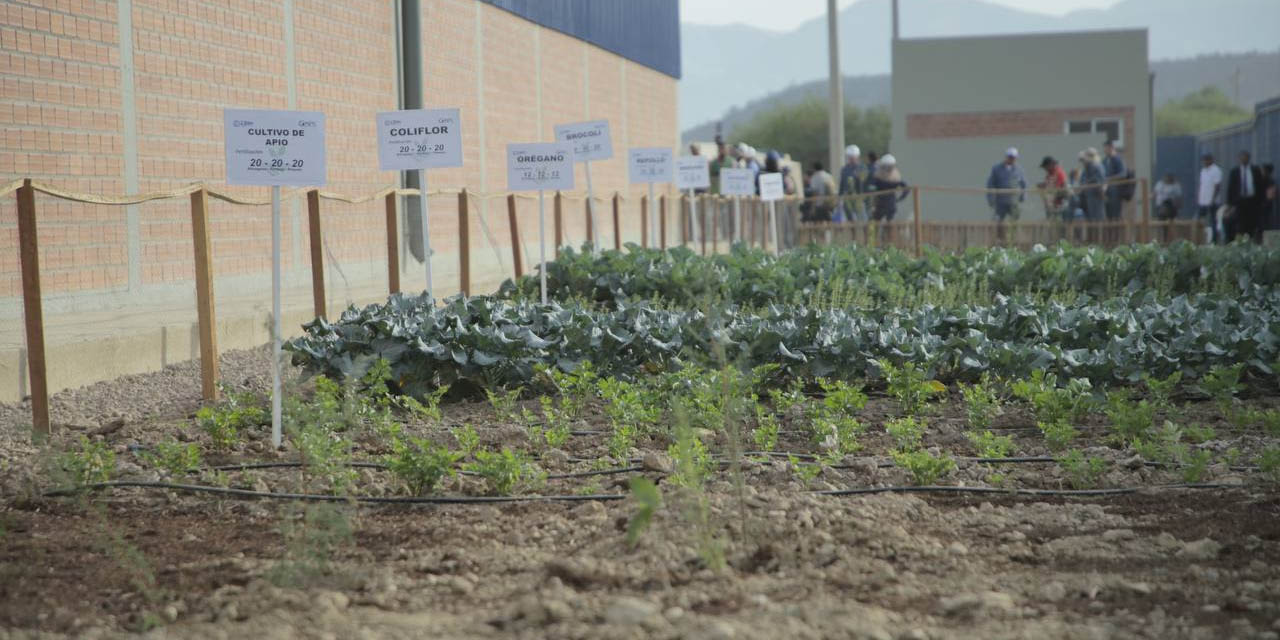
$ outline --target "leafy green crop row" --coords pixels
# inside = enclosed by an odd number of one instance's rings
[[[730,254],[702,257],[683,247],[664,252],[629,246],[627,252],[607,251],[597,254],[567,250],[547,268],[549,297],[559,300],[578,299],[606,305],[622,301],[653,300],[673,308],[702,308],[710,300],[724,300],[745,307],[798,303],[815,306],[951,304],[973,302],[999,294],[1071,300],[1083,294],[1098,299],[1151,290],[1162,298],[1201,293],[1246,294],[1280,285],[1280,251],[1251,245],[1199,246],[1183,243],[1170,246],[1138,245],[1111,250],[1065,245],[1027,252],[1010,249],[972,249],[959,255],[930,252],[918,259],[893,249],[877,250],[854,247],[804,247],[779,256],[737,245]],[[505,283],[498,295],[511,299],[538,299],[537,274]]]
[[[570,302],[545,305],[483,297],[453,297],[437,307],[427,297],[392,296],[387,303],[347,311],[335,322],[317,320],[305,326],[307,334],[286,344],[295,364],[333,378],[358,377],[379,357],[390,363],[390,384],[417,397],[446,384],[463,393],[525,385],[540,364],[571,371],[586,360],[603,376],[640,374],[675,369],[682,363],[708,363],[713,355],[748,366],[778,362],[791,376],[845,378],[880,377],[880,358],[893,363],[913,362],[938,378],[976,380],[987,369],[1005,377],[1024,376],[1039,368],[1064,378],[1085,377],[1099,384],[1138,381],[1145,372],[1160,377],[1180,371],[1186,380],[1197,379],[1215,365],[1246,363],[1253,374],[1270,374],[1280,350],[1280,290],[1269,290],[1245,299],[1199,293],[1162,302],[1152,291],[1124,294],[1097,303],[1084,298],[1069,304],[1020,296],[997,296],[989,302],[948,306],[816,308],[803,305],[773,305],[755,312],[728,306],[708,311],[662,309],[648,302],[620,302],[608,309]]]

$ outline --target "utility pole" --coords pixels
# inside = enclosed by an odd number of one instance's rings
[[[829,169],[837,174],[843,163],[843,151],[845,144],[845,138],[843,116],[844,112],[842,82],[839,59],[838,11],[836,0],[827,0],[828,12],[829,83]]]

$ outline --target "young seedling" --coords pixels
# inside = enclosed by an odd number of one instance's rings
[[[965,404],[966,414],[969,426],[976,430],[985,430],[989,428],[1000,411],[999,399],[996,393],[991,387],[989,375],[984,373],[981,382],[973,385],[960,385],[961,394]]]
[[[1137,402],[1131,400],[1126,390],[1116,390],[1107,393],[1107,404],[1104,412],[1111,421],[1113,438],[1121,444],[1128,444],[1146,437],[1154,427],[1156,406],[1144,399]]]
[[[200,447],[193,443],[184,444],[174,441],[163,441],[156,444],[150,452],[146,452],[142,456],[149,464],[168,473],[171,477],[180,477],[198,470],[201,465]]]
[[[483,478],[488,485],[490,493],[496,495],[510,495],[517,490],[529,489],[540,486],[546,475],[524,452],[515,452],[507,447],[498,452],[480,450],[475,453],[475,461],[466,465],[465,469]]]
[[[910,450],[912,451],[900,450],[891,452],[891,456],[896,464],[908,470],[912,477],[912,481],[915,485],[922,486],[933,485],[939,478],[956,469],[956,464],[949,454],[943,453],[936,456],[923,449]]]
[[[659,490],[652,480],[641,476],[635,476],[630,481],[631,493],[637,504],[637,510],[628,523],[626,539],[627,545],[634,549],[639,541],[640,537],[650,524],[653,516],[662,506],[662,497]]]
[[[914,362],[906,362],[900,367],[894,366],[890,361],[882,359],[878,361],[885,377],[889,394],[895,398],[904,414],[910,417],[926,411],[930,399],[946,391],[945,385],[936,380],[928,379],[926,369],[917,368]]]
[[[1199,389],[1211,399],[1217,406],[1222,416],[1231,421],[1235,413],[1236,395],[1244,388],[1240,381],[1245,364],[1239,363],[1231,367],[1215,366],[1200,380]]]
[[[464,457],[473,455],[480,448],[480,436],[474,427],[470,424],[465,424],[460,427],[456,427],[450,431],[458,445],[460,451]]]
[[[486,389],[485,392],[498,420],[513,423],[521,423],[521,415],[517,403],[521,390],[517,389],[502,391],[497,391]]]
[[[392,453],[384,458],[388,470],[406,484],[411,495],[420,496],[430,494],[442,479],[455,475],[454,465],[462,458],[462,454],[453,452],[446,447],[421,438],[410,438],[407,442],[400,440],[393,442]]]
[[[911,451],[919,449],[923,444],[923,436],[927,428],[927,423],[910,417],[905,417],[885,422],[885,431],[894,439],[898,451]]]
[[[1087,458],[1080,450],[1074,449],[1058,459],[1060,465],[1068,475],[1068,484],[1075,489],[1089,489],[1097,487],[1107,467],[1106,461],[1102,458],[1092,456]]]
[[[997,436],[989,430],[979,432],[968,432],[967,437],[976,450],[980,458],[1006,458],[1013,451],[1014,445],[1011,436]]]
[[[57,470],[62,474],[68,484],[74,487],[109,481],[116,473],[116,455],[105,442],[93,442],[84,436],[80,436],[77,448],[63,452],[56,459]]]

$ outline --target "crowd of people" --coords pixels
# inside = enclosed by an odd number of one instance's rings
[[[845,163],[835,176],[820,162],[814,162],[799,184],[777,150],[762,154],[744,142],[729,146],[717,135],[717,156],[710,160],[711,193],[719,193],[720,171],[726,168],[746,168],[754,171],[758,194],[760,172],[780,172],[783,176],[784,192],[788,195],[802,194],[807,199],[801,207],[801,220],[808,222],[892,222],[899,205],[911,192],[892,154],[865,153],[855,143],[845,148]],[[1223,243],[1244,236],[1260,243],[1263,230],[1280,228],[1280,213],[1277,209],[1277,184],[1272,164],[1255,165],[1249,152],[1241,151],[1236,165],[1226,174],[1210,154],[1203,155],[1196,193],[1197,210],[1205,231],[1205,242]],[[1044,179],[1036,184],[1049,220],[1102,222],[1122,220],[1124,205],[1135,197],[1136,181],[1113,140],[1106,140],[1101,152],[1093,146],[1078,152],[1076,165],[1068,169],[1052,156],[1045,156],[1039,164]],[[985,185],[987,203],[996,222],[1018,221],[1030,185],[1019,163],[1019,150],[1012,146],[1004,152],[1004,159],[992,167]],[[1175,175],[1169,173],[1152,188],[1152,218],[1163,221],[1176,218],[1183,205],[1183,190]]]
[[[1237,164],[1226,176],[1211,154],[1202,155],[1197,187],[1197,211],[1204,230],[1206,242],[1228,243],[1244,235],[1256,243],[1261,243],[1263,231],[1276,228],[1280,223],[1276,218],[1277,188],[1273,165],[1269,163],[1261,167],[1253,163],[1251,154],[1247,151],[1240,151]],[[1173,210],[1180,208],[1181,191],[1179,186]],[[1160,184],[1177,183],[1172,175],[1166,177]],[[1174,192],[1173,187],[1167,187],[1166,193]]]

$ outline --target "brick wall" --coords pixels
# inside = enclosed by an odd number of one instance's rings
[[[1055,135],[1064,133],[1064,123],[1071,120],[1084,120],[1098,118],[1122,118],[1124,125],[1124,141],[1135,141],[1134,118],[1135,111],[1132,106],[1124,107],[1102,107],[958,113],[912,114],[906,115],[906,136],[915,140],[1030,135]],[[1133,164],[1133,154],[1132,145],[1127,145],[1122,153],[1128,163]],[[1099,139],[1096,147],[1100,149],[1104,140]]]
[[[126,166],[135,162],[138,191],[164,190],[196,181],[224,182],[221,109],[227,107],[319,109],[327,114],[328,189],[353,195],[368,193],[397,180],[396,174],[377,170],[374,113],[397,107],[397,89],[393,3],[382,0],[231,0],[215,3],[132,0],[133,101],[124,105],[125,77],[115,0],[0,0],[0,182],[27,175],[72,190],[111,194],[127,193]],[[597,193],[633,193],[627,204],[634,219],[640,191],[626,184],[626,146],[676,145],[676,80],[475,0],[428,0],[423,3],[424,98],[426,106],[462,108],[465,167],[431,172],[428,187],[504,191],[506,142],[552,139],[555,123],[605,117],[612,122],[615,159],[592,164]],[[127,208],[73,204],[38,196],[43,286],[51,296],[117,292],[119,302],[162,285],[182,285],[192,278],[188,200],[184,198]],[[249,276],[266,287],[270,265],[270,215],[268,207],[243,207],[214,202],[210,213],[216,276]],[[351,205],[326,201],[322,209],[328,247],[342,264],[376,265],[386,260],[382,201]],[[431,229],[440,294],[456,289],[457,198],[431,198]],[[15,209],[11,195],[0,202],[0,307],[16,308],[20,296]],[[305,205],[285,204],[283,254],[287,270],[307,268]],[[472,216],[474,290],[485,291],[510,274],[499,271],[476,216]],[[486,205],[488,224],[510,268],[505,203],[495,198]],[[522,231],[533,260],[536,255],[536,203],[521,200]],[[581,201],[566,202],[567,238],[577,244],[585,237]],[[613,241],[608,205],[598,208],[603,242]],[[133,112],[136,148],[127,150],[125,113]],[[293,66],[289,69],[286,22],[292,17]],[[232,193],[262,198],[263,188],[235,188]],[[627,221],[627,239],[639,238],[638,221]],[[575,173],[579,191],[586,188],[582,169]],[[410,261],[405,270],[416,275],[421,268]]]

